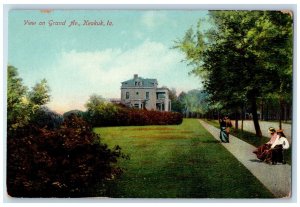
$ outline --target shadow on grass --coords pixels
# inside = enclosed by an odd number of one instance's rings
[[[207,140],[205,141],[201,141],[201,143],[212,143],[219,144],[221,142],[217,140]]]

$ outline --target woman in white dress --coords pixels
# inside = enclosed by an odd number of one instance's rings
[[[283,150],[287,150],[289,147],[289,143],[285,136],[283,132],[283,130],[277,130],[277,137],[275,141],[272,145],[270,149],[271,151],[271,158],[272,164],[277,164],[278,162],[284,164],[286,163],[284,159],[283,152]]]

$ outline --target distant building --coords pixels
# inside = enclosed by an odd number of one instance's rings
[[[158,88],[158,83],[156,79],[145,79],[135,74],[133,78],[129,80],[122,82],[121,91],[121,103],[129,107],[151,110],[167,111],[171,111],[171,102],[169,98],[169,92],[168,88]]]
[[[110,101],[109,102],[113,103],[114,104],[120,104],[121,103],[121,99],[116,98],[112,98],[108,100]]]

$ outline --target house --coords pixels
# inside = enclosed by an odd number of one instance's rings
[[[117,98],[112,98],[108,100],[110,103],[116,104],[120,104],[121,103],[121,99]]]
[[[134,74],[133,79],[128,80],[121,83],[122,84],[121,89],[121,103],[129,107],[141,109],[153,110],[166,111],[171,111],[171,102],[169,98],[169,88],[158,88],[158,83],[156,79],[147,79],[140,77],[136,74]]]

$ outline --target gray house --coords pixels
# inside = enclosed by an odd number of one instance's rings
[[[169,90],[166,88],[158,88],[158,83],[156,79],[145,79],[135,74],[133,78],[129,80],[122,82],[121,91],[121,103],[127,106],[135,108],[151,110],[167,111],[171,111],[171,102],[169,98]]]

